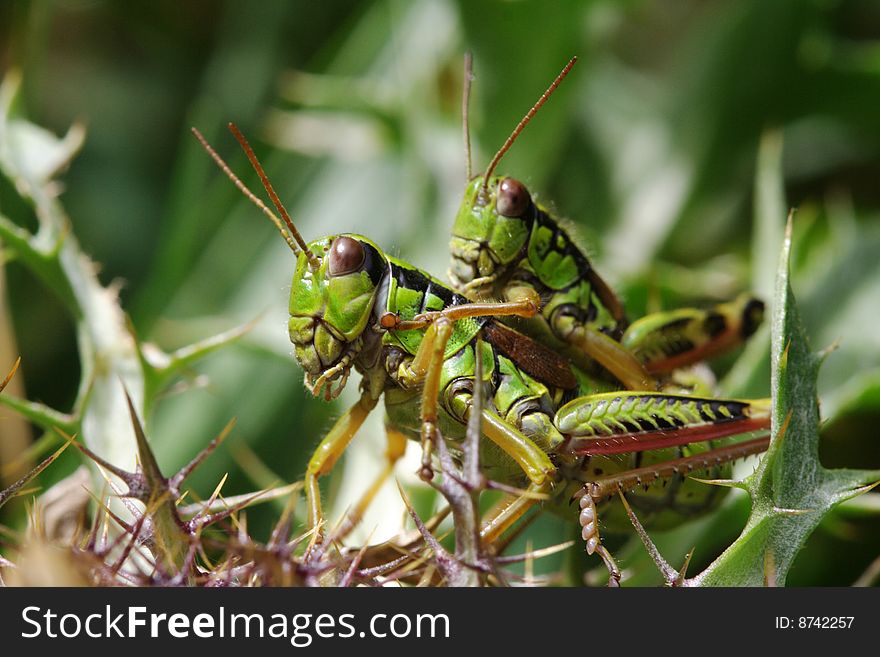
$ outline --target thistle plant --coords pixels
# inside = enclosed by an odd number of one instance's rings
[[[687,37],[672,74],[641,70],[602,40],[625,29],[627,9],[581,8],[583,20],[570,21],[575,2],[541,11],[542,26],[560,36],[541,51],[549,61],[581,53],[583,76],[560,95],[507,163],[575,220],[599,250],[595,260],[635,310],[715,298],[749,286],[766,301],[774,319],[757,334],[719,382],[724,396],[774,396],[772,449],[732,481],[706,483],[737,488],[716,514],[670,533],[646,532],[660,575],[638,541],[615,546],[627,583],[760,585],[810,582],[817,572],[835,583],[876,582],[876,570],[848,573],[849,560],[822,558],[842,536],[867,564],[873,557],[878,493],[868,489],[878,478],[869,446],[880,397],[876,321],[878,232],[871,201],[846,174],[870,166],[876,121],[864,108],[876,106],[876,66],[838,29],[837,8],[734,3],[703,20],[718,38],[704,44]],[[149,292],[122,307],[118,284],[108,282],[77,241],[89,242],[61,191],[66,169],[87,137],[81,125],[59,138],[23,117],[18,78],[7,73],[0,92],[0,258],[34,275],[73,323],[81,369],[76,400],[68,407],[52,407],[12,390],[29,373],[27,354],[15,372],[16,350],[0,361],[0,438],[12,416],[24,417],[44,434],[21,459],[36,470],[9,478],[0,497],[5,512],[29,505],[27,519],[5,514],[0,573],[6,582],[37,572],[33,559],[60,559],[58,583],[233,585],[532,584],[579,584],[592,563],[571,540],[577,527],[541,516],[504,554],[493,554],[474,539],[479,511],[473,502],[495,485],[475,475],[472,462],[441,458],[438,496],[404,480],[408,530],[380,544],[348,530],[335,503],[323,545],[305,530],[298,481],[306,451],[319,441],[328,413],[302,394],[278,316],[262,322],[240,343],[250,324],[198,340],[253,317],[283,292],[282,259],[238,238],[258,234],[257,220],[232,214],[235,192],[222,180],[200,195],[209,164],[186,132],[171,181],[172,197]],[[380,239],[437,273],[443,270],[450,206],[461,190],[455,75],[463,42],[479,43],[475,145],[498,145],[546,72],[508,60],[510,36],[489,27],[465,2],[415,2],[403,8],[379,0],[325,56],[328,64],[275,74],[265,44],[290,42],[275,7],[251,13],[272,38],[241,33],[235,13],[217,39],[203,87],[184,127],[245,119],[215,99],[244,96],[253,113],[264,90],[245,93],[227,65],[259,50],[263,68],[250,77],[279,92],[255,133],[273,147],[272,170],[312,235],[319,226],[358,231],[341,208],[387,218]],[[50,536],[46,485],[75,460],[84,464],[90,496],[67,514],[78,530],[63,540]],[[165,317],[204,297],[204,281],[217,279],[218,261],[235,281],[236,301],[209,307],[211,321],[186,325],[189,347],[160,349],[185,321]],[[222,443],[267,434],[270,426],[281,436],[273,450],[255,450],[280,472],[248,466],[248,475],[232,472]],[[193,371],[210,374],[209,386],[231,381],[238,397],[210,414],[194,410]],[[529,35],[537,25],[525,5],[505,3],[506,23]],[[363,137],[352,151],[341,151],[332,138],[340,120]],[[361,463],[352,458],[326,491],[331,503]],[[376,32],[389,12],[406,23],[392,42]],[[293,411],[309,435],[293,441],[279,410]],[[331,126],[316,142],[298,146],[292,136],[313,125]],[[573,26],[590,25],[602,48],[586,47]],[[83,492],[81,474],[57,484],[54,493]],[[702,264],[728,236],[740,250]],[[782,234],[789,203],[799,205],[791,231]],[[235,415],[240,428],[227,428],[199,455],[200,448]],[[751,249],[748,245],[748,198],[755,198]],[[224,493],[235,476],[252,479],[235,493]],[[162,416],[168,396],[179,389],[173,414]],[[646,47],[651,61],[674,57]],[[759,140],[755,185],[748,180]],[[846,458],[841,444],[860,436]],[[682,66],[696,50],[701,66]],[[247,427],[246,406],[261,419]],[[694,548],[694,559],[682,573],[683,558]],[[381,210],[383,198],[394,198],[392,211]],[[436,112],[443,101],[455,111]],[[211,294],[227,293],[219,281]]]

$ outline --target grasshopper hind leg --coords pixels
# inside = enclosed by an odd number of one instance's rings
[[[764,303],[746,293],[734,300],[708,309],[685,308],[650,314],[631,324],[622,338],[622,343],[652,375],[663,375],[733,349],[753,334],[763,320]]]
[[[599,554],[609,572],[608,587],[619,587],[621,572],[611,553],[602,545],[598,529],[598,515],[596,505],[596,501],[592,489],[581,496],[579,504],[580,508],[579,521],[582,529],[581,536],[585,543],[585,548],[588,555]]]

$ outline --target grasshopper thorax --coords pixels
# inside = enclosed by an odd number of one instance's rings
[[[313,270],[306,254],[300,252],[292,282],[289,309],[289,333],[295,357],[305,371],[307,385],[316,396],[325,383],[338,380],[339,384],[333,394],[328,387],[327,394],[334,397],[344,384],[354,360],[363,347],[365,332],[368,328],[381,283],[388,271],[388,263],[380,249],[368,239],[357,235],[344,234],[321,238],[308,244],[309,252],[319,259],[319,266]]]
[[[482,176],[476,176],[469,182],[452,230],[450,246],[452,261],[449,276],[456,288],[478,295],[482,291],[488,291],[509,265],[517,261],[527,243],[535,215],[535,208],[528,190],[521,182],[509,177],[491,177],[484,187]]]

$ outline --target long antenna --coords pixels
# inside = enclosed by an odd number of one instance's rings
[[[307,258],[311,269],[315,272],[320,266],[320,262],[316,255],[311,252],[302,236],[295,227],[288,213],[275,192],[273,187],[249,143],[234,123],[230,122],[228,127],[245,152],[248,158],[261,180],[272,201],[285,223],[290,234],[296,241]]]
[[[298,253],[297,245],[293,240],[278,217],[266,206],[264,202],[255,195],[251,191],[231,170],[225,162],[211,146],[197,128],[192,127],[191,130],[202,146],[214,160],[219,167],[232,181],[240,191],[264,213],[275,225],[283,237],[294,254]]]
[[[480,196],[484,198],[487,191],[488,183],[489,178],[502,158],[510,148],[516,139],[537,112],[549,98],[577,61],[577,57],[574,55],[553,82],[518,124],[502,146],[492,159],[488,166],[483,178],[483,183],[480,192]]]
[[[462,121],[465,153],[466,157],[466,182],[470,181],[472,174],[471,145],[469,126],[469,107],[471,84],[473,80],[472,53],[469,51],[465,53],[462,101]]]

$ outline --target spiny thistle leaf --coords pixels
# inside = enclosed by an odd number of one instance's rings
[[[427,527],[416,512],[402,486],[398,483],[398,489],[407,511],[426,544],[433,553],[433,561],[451,586],[465,578],[463,571],[465,566],[458,561],[455,556],[449,553]]]
[[[880,470],[828,470],[818,461],[819,417],[816,383],[821,357],[810,349],[789,281],[792,223],[790,215],[777,272],[775,299],[771,330],[772,396],[772,442],[756,471],[745,480],[752,500],[751,515],[739,539],[702,573],[688,582],[701,585],[740,586],[784,585],[786,576],[797,553],[820,520],[834,505],[868,490],[880,477]]]
[[[73,434],[75,425],[73,417],[50,408],[42,404],[4,395],[0,397],[0,404],[5,405],[46,430],[57,428]],[[12,368],[0,384],[0,394],[5,389],[19,368],[21,361],[19,356]]]
[[[650,557],[668,585],[675,585],[680,583],[684,578],[664,559],[659,550],[651,539],[625,497],[623,491],[619,491],[619,497],[624,508],[637,534],[642,541]],[[681,571],[683,573],[687,563]]]
[[[2,392],[9,383],[14,376],[20,365],[21,359],[19,356],[16,360],[11,369],[0,384],[0,392]]]
[[[4,126],[2,134],[4,139],[0,140],[0,157],[21,174],[18,183],[25,188],[20,192],[33,197],[32,188],[46,184],[72,160],[84,142],[85,132],[82,125],[74,124],[64,138],[60,140],[48,131],[25,121],[11,120]],[[0,106],[4,114],[8,114],[11,106],[20,89],[21,75],[16,70],[6,74],[0,94]]]
[[[173,377],[206,356],[237,341],[251,331],[259,319],[259,318],[180,348],[170,353],[166,353],[153,344],[141,342],[137,337],[134,327],[128,322],[129,330],[136,342],[144,370],[146,399],[153,400]]]
[[[241,509],[257,503],[261,503],[291,495],[302,488],[302,482],[294,482],[294,483],[272,489],[221,498],[213,501],[195,503],[185,506],[178,507],[178,512],[181,517],[187,518],[202,514],[213,514],[227,510],[231,508]]]
[[[71,437],[67,442],[20,479],[10,486],[0,492],[0,508],[10,499],[16,495],[25,485],[36,477],[60,456],[70,445],[73,440]]]
[[[45,430],[58,429],[69,434],[76,433],[78,426],[77,420],[72,415],[58,411],[49,407],[44,404],[2,394],[0,398],[0,404],[7,407],[38,426]]]
[[[58,198],[59,188],[53,176],[75,156],[82,143],[84,132],[80,126],[75,126],[61,139],[22,118],[12,115],[13,102],[20,90],[20,77],[10,73],[0,86],[0,173],[14,185],[23,202],[32,207],[38,226],[34,235],[6,219],[0,220],[0,236],[21,259],[61,300],[76,323],[81,370],[81,380],[72,418],[56,416],[48,409],[33,405],[19,407],[34,421],[48,427],[54,419],[66,432],[79,434],[89,447],[115,464],[130,468],[135,458],[125,406],[118,384],[120,377],[135,395],[140,409],[143,401],[143,377],[133,341],[125,330],[116,288],[103,286],[98,279],[96,265],[85,256],[71,231],[71,222]],[[6,399],[7,405],[13,406],[13,400]]]

